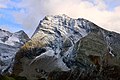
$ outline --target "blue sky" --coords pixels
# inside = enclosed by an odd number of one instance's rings
[[[100,26],[101,26],[106,29],[115,31],[120,32],[120,10],[120,0],[63,0],[65,1],[61,0],[0,0],[0,28],[2,28],[8,30],[12,32],[15,32],[22,29],[23,30],[29,35],[31,36],[35,29],[39,23],[39,22],[45,15],[54,14],[52,15],[61,14],[66,14],[70,16],[71,17],[75,18],[82,17],[90,20],[94,22]],[[88,17],[88,13],[89,11],[89,15]]]
[[[0,14],[2,14],[2,16],[0,18],[0,25],[6,27],[4,26],[8,27],[9,30],[13,32],[23,29],[22,26],[22,25],[15,21],[15,20],[12,13],[15,12],[20,12],[21,8],[17,8],[13,5],[11,5],[8,3],[7,5],[6,3],[6,8],[0,8]],[[10,0],[17,3],[18,3],[22,0]]]
[[[108,9],[112,11],[116,6],[120,6],[120,0],[104,0],[107,5],[108,5]]]

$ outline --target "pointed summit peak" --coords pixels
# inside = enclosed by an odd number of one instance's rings
[[[16,32],[18,33],[24,33],[24,31],[22,30],[18,31]]]
[[[21,30],[16,32],[14,33],[16,34],[20,34],[18,35],[27,34],[22,30]]]
[[[60,15],[56,15],[52,16],[54,15],[50,15],[44,16],[46,17],[42,20],[51,20],[57,18],[71,18],[65,14],[58,14]]]
[[[60,14],[58,15],[53,16],[55,17],[59,17],[70,18],[68,15],[64,14]]]

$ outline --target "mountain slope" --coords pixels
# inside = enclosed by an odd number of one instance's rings
[[[50,15],[51,16],[46,16],[42,21],[41,19],[40,23],[32,37],[32,39],[27,42],[17,53],[15,58],[15,62],[13,70],[13,75],[25,76],[26,77],[30,80],[46,79],[47,80],[107,80],[111,79],[116,80],[120,78],[118,72],[120,68],[120,57],[120,50],[120,34],[119,34],[105,30],[99,27],[93,23],[87,20],[81,18],[75,19],[73,19],[65,15],[58,15],[54,16]],[[106,76],[103,75],[106,74]]]
[[[12,68],[14,60],[15,55],[16,53],[23,44],[29,40],[29,38],[25,32],[23,31],[22,30],[14,33],[11,33],[11,32],[0,29],[0,74],[4,74],[11,73],[12,72]]]

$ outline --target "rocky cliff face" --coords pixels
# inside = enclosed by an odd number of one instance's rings
[[[15,56],[16,53],[19,49],[25,42],[29,40],[29,38],[25,32],[24,31],[20,31],[13,33],[11,33],[11,32],[0,29],[0,74],[4,74],[11,73],[12,72],[12,68]]]
[[[15,58],[15,62],[13,70],[13,75],[22,76],[26,77],[29,80],[116,80],[120,79],[120,72],[119,74],[120,68],[120,34],[119,34],[105,30],[99,27],[93,23],[87,20],[81,18],[75,19],[73,19],[65,15],[57,15],[55,16],[46,16],[42,21],[41,19],[40,23],[32,37],[32,39],[27,42],[17,53]]]

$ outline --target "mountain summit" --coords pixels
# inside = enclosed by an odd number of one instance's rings
[[[120,79],[120,34],[113,32],[105,30],[102,28],[87,20],[82,18],[74,19],[69,17],[65,15],[54,15],[56,16],[48,15],[50,16],[46,16],[43,20],[41,20],[39,25],[36,30],[31,39],[17,52],[13,69],[13,75],[26,77],[29,80],[110,80],[116,80]]]

